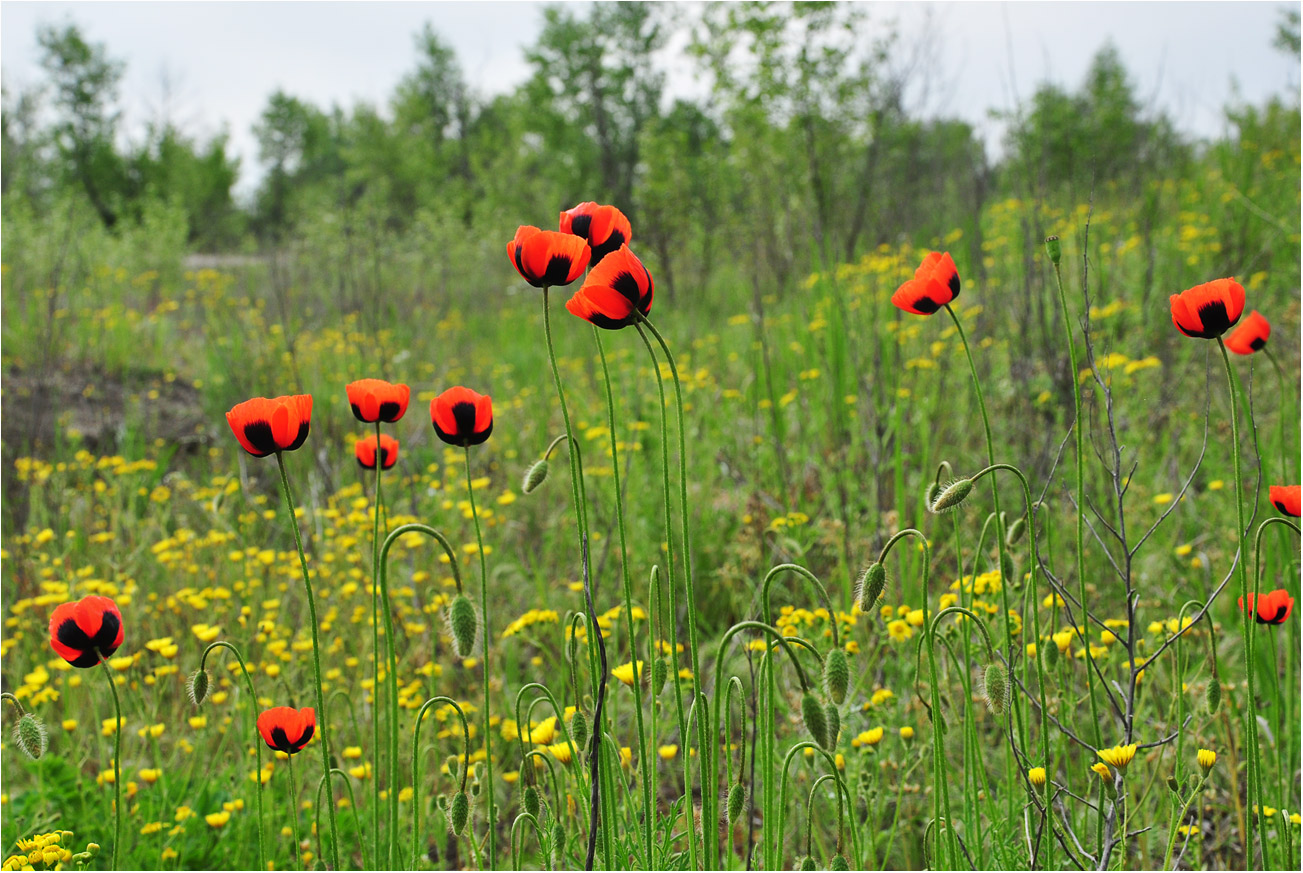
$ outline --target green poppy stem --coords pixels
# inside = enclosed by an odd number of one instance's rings
[[[480,595],[482,659],[481,669],[483,696],[482,730],[484,734],[486,775],[484,790],[487,801],[487,846],[486,850],[488,866],[492,870],[496,865],[495,835],[496,825],[492,768],[489,686],[489,646],[490,630],[487,593],[487,566],[480,524],[476,508],[470,464],[469,445],[464,447],[468,497],[476,533],[481,575]],[[469,760],[464,764],[469,768]]]
[[[375,489],[374,493],[372,601],[373,679],[371,716],[372,734],[379,749],[380,728],[379,715],[382,704],[380,673],[381,656],[379,639],[380,609],[379,574],[381,477],[380,423],[378,419],[375,423],[376,446],[375,461]],[[377,760],[376,775],[372,780],[372,817],[373,857],[380,859],[381,844],[379,759]],[[390,747],[387,752],[392,756],[393,751]]]
[[[115,835],[110,870],[116,870],[121,847],[121,790],[120,767],[122,723],[120,702],[112,670],[102,655],[99,663],[103,666],[114,702],[116,719],[114,735],[115,739],[114,770],[115,799],[114,806],[114,831]]]

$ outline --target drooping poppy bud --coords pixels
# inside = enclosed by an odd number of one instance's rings
[[[459,658],[464,659],[470,657],[474,650],[474,644],[479,632],[479,620],[475,607],[466,595],[458,594],[450,604],[447,615],[449,634],[452,639],[454,654]]]
[[[992,662],[986,668],[983,685],[984,694],[989,708],[996,716],[1003,715],[1009,694],[1009,687],[1003,666]]]
[[[835,647],[830,649],[825,659],[823,676],[825,687],[830,699],[836,704],[844,702],[848,688],[850,675],[848,662],[844,649]]]
[[[466,792],[458,791],[453,797],[448,814],[449,824],[454,835],[461,836],[464,832],[469,819],[470,803]]]
[[[529,495],[540,486],[546,479],[549,473],[549,462],[545,457],[534,462],[525,472],[522,484],[522,492]]]
[[[950,483],[942,488],[929,508],[934,514],[944,513],[960,506],[972,491],[974,484],[971,479],[962,478]]]
[[[209,689],[211,683],[209,675],[205,669],[199,668],[188,679],[186,685],[187,693],[193,704],[197,706],[203,704],[207,698]]]
[[[858,603],[860,611],[866,613],[870,612],[880,598],[886,585],[886,569],[880,562],[876,561],[869,565],[861,576],[858,583]]]
[[[48,747],[48,735],[45,727],[40,718],[29,712],[25,712],[20,716],[14,730],[13,737],[15,743],[23,753],[33,760],[41,759]]]
[[[801,705],[802,718],[807,730],[814,741],[821,747],[827,747],[828,735],[828,727],[825,710],[819,704],[814,695],[807,692],[802,696]]]

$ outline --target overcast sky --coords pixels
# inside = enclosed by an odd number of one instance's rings
[[[542,23],[542,4],[523,2],[381,2],[359,3],[283,2],[7,2],[0,2],[0,75],[8,89],[41,81],[35,34],[38,24],[75,22],[90,40],[107,44],[110,55],[128,63],[121,91],[128,125],[138,125],[165,110],[191,132],[206,136],[225,128],[243,165],[238,191],[247,195],[261,174],[251,128],[271,92],[278,88],[324,107],[364,100],[384,107],[398,80],[417,64],[413,37],[428,20],[456,50],[471,84],[482,95],[511,89],[529,75],[522,50],[536,38]],[[1095,51],[1108,39],[1118,47],[1143,99],[1166,109],[1183,131],[1208,138],[1222,133],[1222,108],[1237,92],[1252,103],[1299,86],[1299,63],[1270,46],[1282,4],[1271,2],[1130,3],[976,2],[909,3],[881,2],[869,6],[874,22],[895,19],[906,42],[925,35],[938,49],[925,111],[971,120],[993,145],[1000,129],[989,117],[989,109],[1010,109],[1047,78],[1075,89]],[[699,86],[681,62],[669,76],[672,91],[691,95]]]

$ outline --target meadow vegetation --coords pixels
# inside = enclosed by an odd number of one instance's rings
[[[199,142],[165,119],[125,146],[115,110],[120,63],[72,27],[46,31],[47,90],[6,95],[4,110],[2,668],[6,726],[1,803],[5,868],[232,868],[1173,869],[1299,868],[1300,665],[1298,529],[1267,489],[1299,484],[1300,115],[1297,95],[1226,108],[1224,137],[1194,142],[1139,98],[1115,51],[1104,47],[1078,89],[1042,85],[1012,118],[997,160],[965,123],[911,112],[930,49],[861,38],[864,10],[852,5],[550,8],[524,86],[491,99],[476,95],[433,28],[417,36],[417,64],[386,106],[315,107],[289,94],[272,94],[258,130],[265,174],[252,204],[236,204],[225,140]],[[552,230],[558,213],[587,200],[620,208],[656,293],[616,331],[593,328],[564,303],[602,278],[591,238],[569,288],[507,253],[521,224]],[[1265,349],[1235,356],[1177,329],[1169,296],[1230,276],[1271,326]],[[49,642],[55,607],[89,596],[112,598],[125,635],[111,656],[81,670]],[[311,428],[302,444],[256,459],[227,412],[250,398],[309,394]],[[908,285],[932,252],[948,252],[961,293],[926,318],[901,308]],[[367,377],[411,386],[397,422],[355,412],[344,386]],[[699,101],[665,97],[665,58],[700,69],[710,89]],[[455,385],[491,397],[492,428],[454,416]],[[359,465],[356,440],[397,438],[397,462],[382,472]],[[1298,54],[1297,17],[1282,19],[1278,49]]]

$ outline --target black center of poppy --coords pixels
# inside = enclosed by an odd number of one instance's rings
[[[568,255],[558,254],[551,257],[542,279],[542,284],[552,286],[565,285],[569,283],[572,260]]]
[[[952,299],[959,297],[961,287],[960,278],[957,272],[951,274],[948,284],[952,294]]]
[[[256,420],[245,424],[243,429],[246,440],[256,449],[260,457],[274,453],[277,448],[270,423],[264,420]]]
[[[1255,337],[1250,343],[1250,347],[1255,351],[1261,350],[1266,344],[1266,339],[1261,337]]]
[[[914,308],[918,311],[924,314],[932,314],[939,310],[941,305],[927,296],[921,296],[914,304]]]
[[[1229,328],[1231,324],[1224,301],[1217,300],[1204,303],[1198,307],[1197,314],[1206,337],[1210,338],[1219,336]]]
[[[396,421],[399,414],[400,406],[397,402],[387,401],[380,404],[378,413],[380,421],[391,422]]]
[[[592,218],[591,214],[575,215],[571,219],[571,228],[570,232],[575,235],[587,239],[591,224]]]
[[[476,411],[474,404],[466,401],[461,401],[454,404],[452,408],[452,413],[457,426],[456,436],[468,437],[475,433]]]

